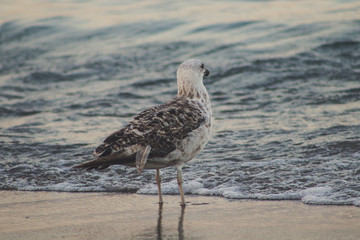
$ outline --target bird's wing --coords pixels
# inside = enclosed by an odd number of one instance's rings
[[[143,169],[144,168],[148,158],[151,148],[151,147],[152,146],[148,145],[147,146],[136,153],[136,167],[138,172],[141,173]]]
[[[161,105],[151,108],[140,113],[127,125],[122,129],[115,132],[108,136],[101,145],[97,147],[94,154],[98,159],[79,165],[77,167],[90,169],[93,168],[105,168],[110,165],[117,164],[135,163],[136,156],[139,151],[145,151],[146,146],[151,146],[147,157],[164,157],[176,149],[176,142],[181,140],[188,136],[190,132],[198,128],[205,120],[199,107],[184,98],[174,98],[173,100]]]

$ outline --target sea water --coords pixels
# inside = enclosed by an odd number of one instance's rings
[[[311,204],[360,205],[360,2],[348,0],[292,1],[160,1],[118,1],[112,0],[90,1],[37,1],[14,0],[0,2],[0,190],[82,191],[136,192],[146,194],[157,194],[153,170],[145,170],[141,175],[133,168],[114,166],[106,170],[85,172],[71,169],[73,165],[92,159],[92,151],[109,134],[125,125],[138,112],[171,99],[177,93],[175,73],[179,64],[185,59],[200,58],[211,72],[205,83],[211,97],[214,120],[214,128],[211,140],[197,158],[183,167],[184,189],[186,194],[210,195],[234,199],[298,200]],[[162,169],[164,194],[178,194],[175,168]]]

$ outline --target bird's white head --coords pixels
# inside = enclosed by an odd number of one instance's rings
[[[202,98],[201,94],[208,94],[203,84],[203,77],[209,76],[209,70],[205,68],[204,64],[200,60],[194,59],[190,59],[183,62],[179,67],[177,71],[178,96],[182,97],[195,98]]]

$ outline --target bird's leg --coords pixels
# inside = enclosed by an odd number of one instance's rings
[[[182,174],[182,168],[180,167],[178,167],[177,172],[177,180],[180,194],[181,198],[181,206],[185,207],[184,206],[186,205],[185,201],[184,194],[182,186],[183,181]]]
[[[158,189],[159,203],[161,206],[163,203],[161,188],[161,181],[160,170],[158,169],[156,169],[156,180]]]

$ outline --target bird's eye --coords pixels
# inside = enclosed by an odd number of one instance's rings
[[[202,68],[200,69],[204,69],[204,64],[202,63],[200,67]]]

